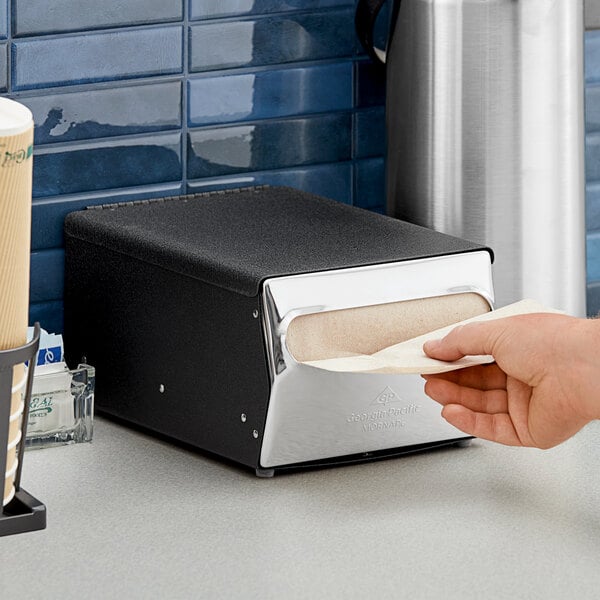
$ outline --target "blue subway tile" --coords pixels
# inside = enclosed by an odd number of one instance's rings
[[[188,177],[192,179],[255,171],[259,171],[321,163],[328,163],[347,160],[351,158],[351,117],[348,112],[329,115],[276,121],[265,121],[253,124],[190,131],[188,138]]]
[[[136,25],[182,20],[183,14],[182,0],[126,0],[104,0],[100,3],[96,0],[53,0],[50,8],[47,0],[13,0],[13,35],[30,35]]]
[[[21,96],[17,99],[30,108],[33,114],[35,125],[35,143],[39,144],[151,132],[181,127],[181,82],[175,81],[146,85],[135,85],[123,87],[99,89],[87,89],[83,91],[29,97]]]
[[[43,302],[51,300],[58,300],[63,298],[64,284],[64,250],[60,249],[51,249],[53,250],[36,251],[31,253],[31,273],[30,296],[30,302]]]
[[[595,282],[593,283],[589,283],[587,287],[587,315],[592,318],[600,316],[600,282]]]
[[[50,10],[47,0],[13,0],[13,35],[19,36],[125,26],[158,23],[181,20],[183,16],[182,0],[126,0],[104,0],[100,3],[96,0],[53,0]]]
[[[587,281],[589,282],[600,281],[600,232],[594,232],[587,235]]]
[[[382,106],[358,111],[355,113],[355,158],[363,158],[379,156],[385,154],[385,110]]]
[[[353,21],[354,12],[350,8],[320,13],[292,14],[288,16],[266,17],[260,19],[228,21],[194,25],[190,29],[190,48],[189,67],[191,71],[203,71],[236,67],[244,67],[353,56],[355,35]]]
[[[178,73],[182,72],[182,26],[163,27],[88,34],[47,39],[21,40],[13,42],[13,88],[17,90],[99,81]]]
[[[62,300],[53,301],[38,303],[32,303],[29,307],[29,322],[32,326],[36,321],[40,323],[42,328],[51,333],[62,333],[64,324],[64,308]]]
[[[588,132],[600,131],[600,83],[593,85],[588,85],[586,91],[586,128]]]
[[[588,231],[600,231],[600,182],[589,183],[586,188],[586,227]]]
[[[74,211],[83,209],[88,206],[178,195],[183,193],[181,183],[175,184],[164,184],[145,187],[105,191],[38,199],[33,202],[32,215],[31,249],[36,250],[61,247],[64,243],[63,230],[64,220],[67,214]]]
[[[386,84],[385,68],[375,64],[371,61],[360,60],[355,63],[355,98],[357,108],[364,108],[385,105]]]
[[[586,176],[588,181],[600,181],[600,132],[599,132],[586,135]]]
[[[180,180],[182,176],[180,133],[178,132],[149,136],[111,139],[95,142],[42,147],[36,149],[34,154],[33,197],[51,196],[104,189],[136,186]]]
[[[598,31],[586,31],[585,38],[586,67],[585,74],[588,82],[600,81],[600,30]]]
[[[302,10],[315,10],[327,8],[346,6],[354,6],[354,0],[253,0],[240,2],[240,0],[190,0],[190,20],[207,19],[245,15],[253,15]]]
[[[189,109],[189,124],[193,126],[232,122],[314,113],[348,110],[352,108],[352,62],[339,63],[302,68],[278,69],[245,74],[199,78],[189,81],[188,105]]]
[[[0,38],[5,40],[8,36],[8,0],[0,0]]]
[[[370,209],[383,208],[385,205],[385,163],[383,158],[376,158],[356,161],[355,168],[355,184],[354,205],[363,208]]]
[[[306,167],[243,174],[226,177],[205,179],[194,181],[188,183],[188,193],[195,193],[223,189],[261,185],[287,186],[336,200],[347,204],[351,204],[351,164],[347,162],[327,165],[317,165]]]
[[[0,46],[0,92],[5,92],[8,88],[8,44],[3,42]]]

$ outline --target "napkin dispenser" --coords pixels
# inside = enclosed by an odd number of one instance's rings
[[[391,218],[287,188],[261,187],[91,207],[66,218],[65,345],[69,362],[97,364],[96,409],[128,423],[254,469],[261,476],[299,467],[364,461],[447,444],[463,444],[468,438],[441,418],[440,407],[423,393],[423,379],[417,374],[334,373],[303,364],[307,360],[368,352],[492,309],[491,251],[485,247]]]

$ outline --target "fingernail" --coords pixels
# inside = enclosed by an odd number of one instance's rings
[[[424,343],[423,350],[428,353],[430,352],[434,352],[437,348],[438,349],[441,343],[441,340],[431,340]]]

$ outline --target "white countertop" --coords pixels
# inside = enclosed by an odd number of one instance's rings
[[[600,598],[600,422],[593,423],[570,441],[550,451],[508,448],[477,440],[467,449],[452,448],[355,466],[305,472],[265,479],[97,418],[94,443],[27,452],[24,465],[23,487],[48,506],[47,530],[0,538],[1,598],[53,599],[156,598],[162,599],[231,598],[257,599],[512,598]]]

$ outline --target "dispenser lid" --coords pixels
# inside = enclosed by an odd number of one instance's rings
[[[257,295],[264,280],[272,277],[371,265],[482,250],[480,245],[378,214],[290,188],[263,186],[94,207],[68,215],[65,224],[65,236],[99,245],[182,274],[249,296]]]

